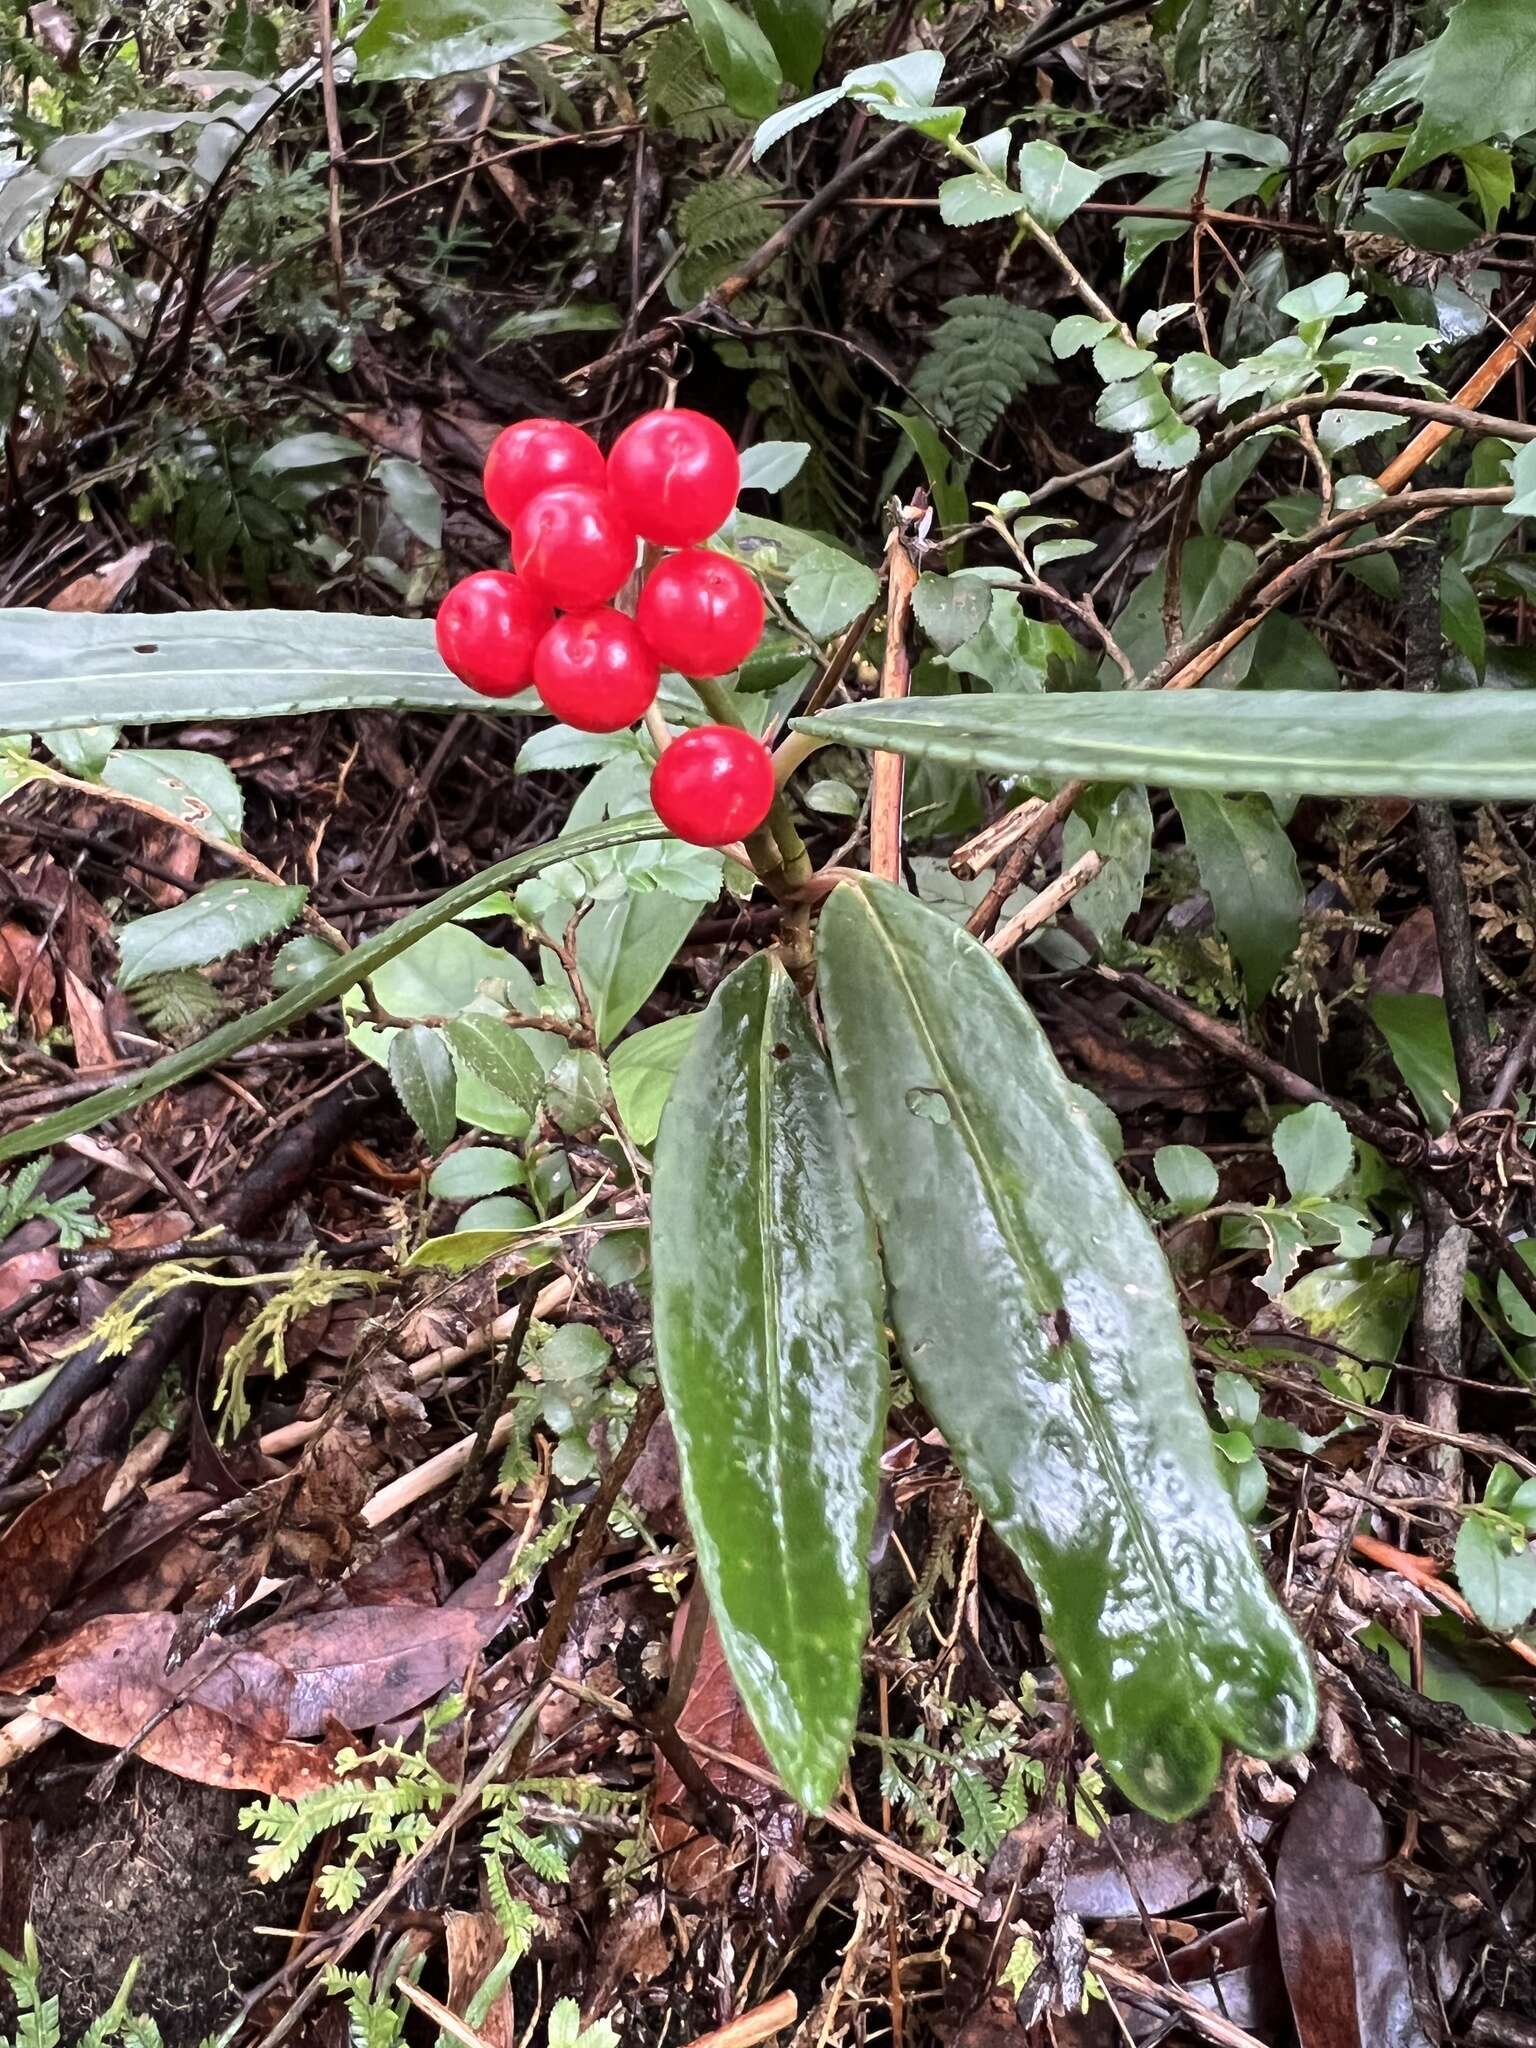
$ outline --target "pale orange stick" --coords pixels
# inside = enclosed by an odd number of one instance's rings
[[[1362,1532],[1356,1532],[1351,1546],[1362,1555],[1405,1578],[1413,1585],[1475,1627],[1482,1627],[1470,1605],[1459,1592],[1444,1583],[1432,1562],[1405,1552]],[[1498,1638],[1510,1651],[1527,1664],[1536,1667],[1536,1648],[1515,1635]]]
[[[901,883],[902,818],[905,764],[902,756],[890,753],[875,753],[872,768],[870,826],[870,873],[892,883]],[[907,621],[918,572],[896,526],[887,547],[888,574],[888,622],[880,691],[881,699],[905,698],[910,685],[911,661],[907,638]]]
[[[798,2017],[798,2004],[793,1992],[785,1991],[708,2034],[695,2038],[688,2048],[752,2048],[795,2023]]]

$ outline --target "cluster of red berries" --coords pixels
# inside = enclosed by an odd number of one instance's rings
[[[513,571],[479,570],[450,589],[437,614],[436,641],[446,666],[472,689],[489,696],[508,697],[531,685],[554,716],[582,731],[612,733],[635,723],[654,703],[664,665],[692,678],[714,678],[738,667],[761,638],[765,608],[757,583],[737,562],[698,545],[717,532],[735,505],[741,478],[736,447],[718,423],[693,410],[645,413],[620,435],[606,460],[594,440],[576,425],[552,419],[527,419],[504,430],[492,446],[484,472],[486,503],[510,533]],[[686,730],[662,751],[651,780],[652,805],[667,827],[690,843],[719,846],[740,838],[762,824],[775,794],[771,757],[758,740],[735,728],[713,725]],[[633,572],[640,540],[671,549],[645,581],[632,618],[611,604]]]

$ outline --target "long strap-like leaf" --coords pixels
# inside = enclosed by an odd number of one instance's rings
[[[1272,1594],[1217,1471],[1170,1279],[1155,1240],[1075,1100],[1040,1028],[1000,966],[959,927],[897,888],[872,882],[838,888],[823,914],[818,944],[821,992],[834,1071],[882,1239],[896,1334],[914,1384],[945,1435],[988,1520],[1030,1570],[1057,1658],[1107,1769],[1138,1804],[1168,1818],[1190,1811],[1210,1794],[1225,1740],[1265,1756],[1292,1752],[1310,1737],[1314,1691],[1304,1652]]]
[[[494,891],[518,884],[553,864],[620,845],[667,836],[653,816],[647,813],[611,821],[526,850],[443,892],[435,901],[410,913],[276,999],[232,1021],[125,1082],[109,1086],[75,1104],[0,1138],[0,1162],[34,1153],[128,1111],[233,1054],[283,1030],[356,985],[433,930],[461,915]]]
[[[18,608],[0,611],[0,733],[44,732],[85,726],[273,717],[336,709],[431,710],[491,709],[489,700],[475,700],[448,672],[436,651],[432,621],[314,612],[236,611],[100,616]]]
[[[1536,797],[1536,719],[1525,691],[1481,690],[1422,696],[1390,691],[1356,693],[1194,690],[1174,693],[1131,692],[914,698],[831,709],[795,726],[823,739],[995,772],[1286,796],[1306,795],[1529,800]]]
[[[787,975],[770,956],[760,954],[721,983],[685,1056],[663,1118],[656,1152],[652,1207],[655,1335],[659,1369],[678,1448],[685,1502],[718,1632],[739,1691],[787,1787],[812,1811],[830,1801],[846,1761],[859,1691],[861,1651],[868,1623],[867,1559],[887,1391],[882,1286],[874,1234],[825,1058]]]

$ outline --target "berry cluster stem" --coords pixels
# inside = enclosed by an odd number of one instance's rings
[[[782,795],[776,798],[764,825],[746,840],[747,851],[760,880],[778,900],[783,901],[813,873],[810,858],[791,817],[787,802]],[[717,678],[690,678],[690,683],[710,717],[718,724],[746,729],[734,695]]]

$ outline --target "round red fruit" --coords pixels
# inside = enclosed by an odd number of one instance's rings
[[[765,610],[762,594],[753,577],[733,559],[702,549],[687,549],[663,560],[651,574],[639,596],[635,617],[642,633],[663,665],[690,677],[713,678],[739,667],[756,646],[763,630]]]
[[[579,610],[608,603],[633,571],[637,543],[634,529],[605,491],[575,485],[552,488],[529,500],[517,513],[510,528],[513,565],[549,602],[562,609]]]
[[[615,443],[608,458],[608,489],[643,539],[673,548],[705,540],[718,531],[735,506],[740,487],[740,462],[733,440],[717,422],[696,410],[649,411],[624,431]]]
[[[737,728],[709,724],[680,734],[661,754],[651,775],[651,802],[659,818],[679,838],[699,846],[724,846],[749,834],[763,823],[775,797],[775,782],[771,755],[759,740]]]
[[[521,691],[532,682],[534,651],[554,620],[551,607],[522,580],[504,571],[485,570],[469,575],[451,588],[440,605],[435,624],[437,648],[446,666],[471,689],[490,697],[506,697]]]
[[[660,667],[630,617],[606,608],[567,614],[556,621],[540,642],[534,658],[534,681],[541,700],[554,717],[579,730],[596,733],[616,732],[633,724],[654,701],[659,685]]]
[[[546,489],[563,485],[577,485],[599,490],[605,487],[605,463],[598,445],[587,432],[568,422],[546,418],[529,418],[502,430],[492,445],[484,469],[484,493],[493,515],[507,528],[525,504]]]

